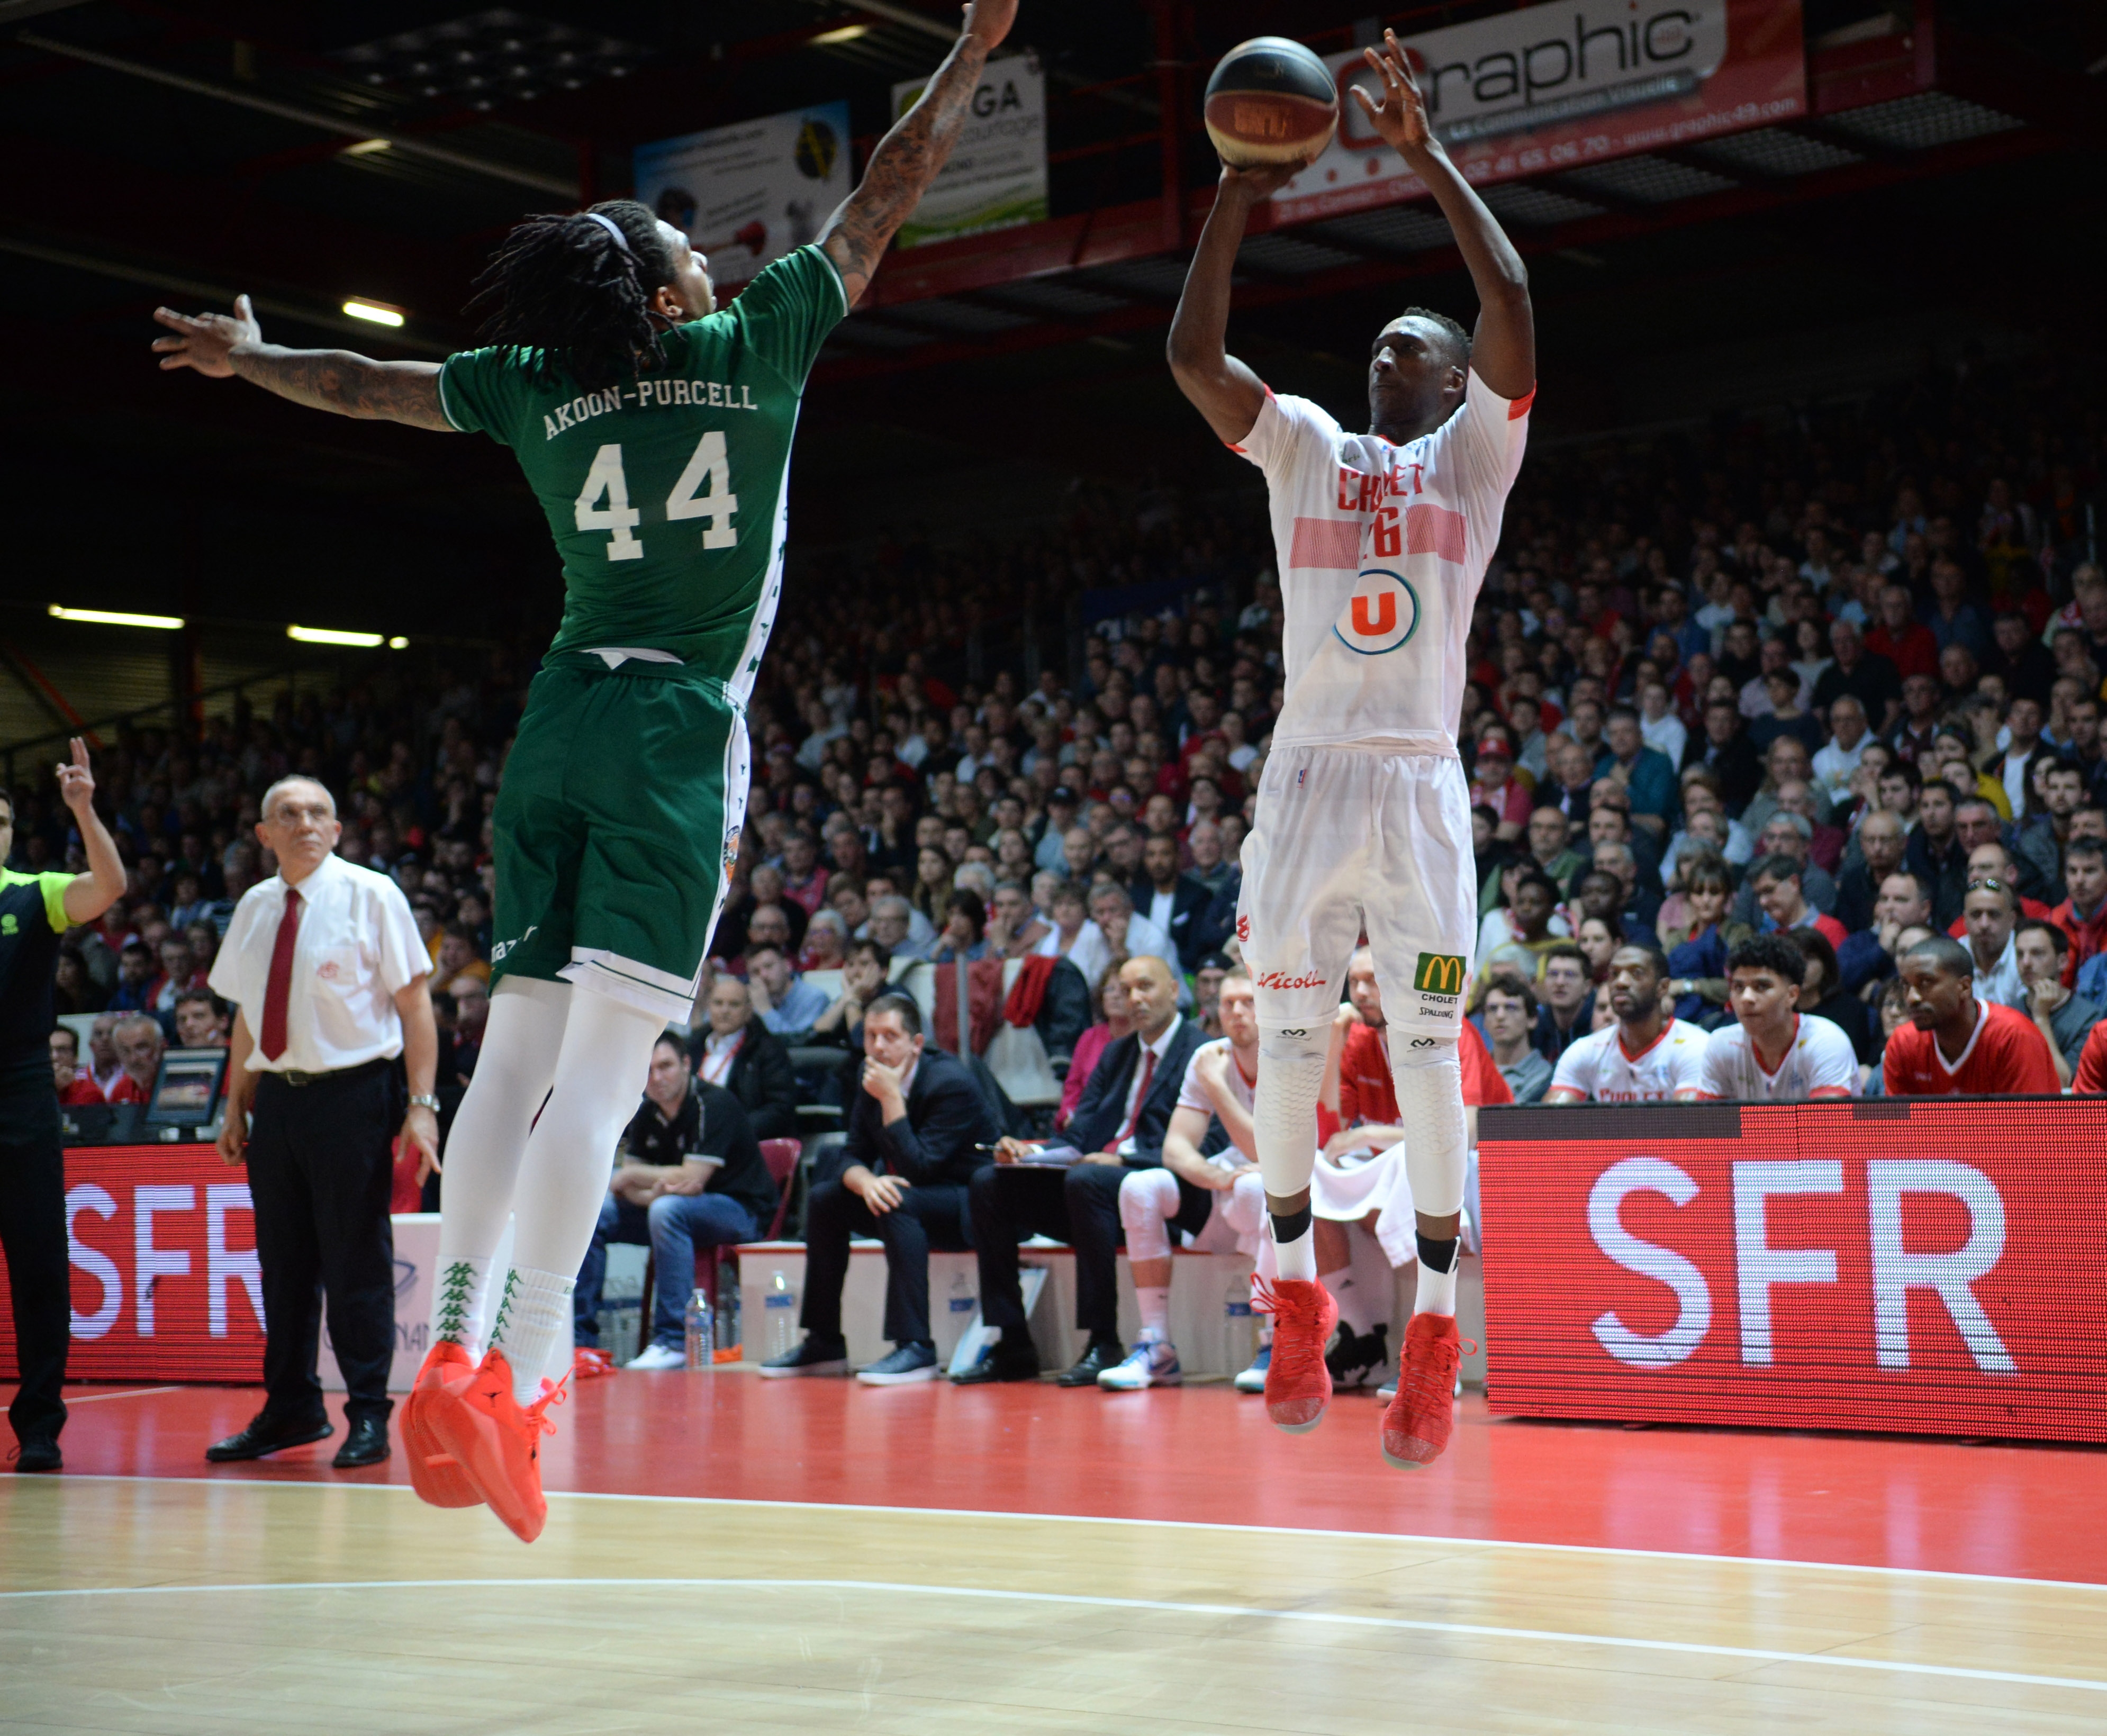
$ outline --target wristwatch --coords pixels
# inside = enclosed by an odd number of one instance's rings
[[[422,1107],[438,1113],[441,1108],[440,1100],[434,1094],[417,1094],[409,1097],[409,1106],[413,1108]]]

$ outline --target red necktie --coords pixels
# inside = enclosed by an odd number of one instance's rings
[[[1134,1100],[1133,1110],[1116,1144],[1124,1141],[1133,1135],[1148,1094],[1157,1057],[1152,1050],[1145,1050],[1146,1062]]]
[[[276,1061],[284,1052],[287,1045],[286,1025],[290,987],[299,926],[301,897],[296,890],[287,888],[285,906],[276,937],[267,983],[259,1046],[265,1059]]]

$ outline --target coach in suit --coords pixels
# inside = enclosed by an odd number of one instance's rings
[[[1184,969],[1195,969],[1198,958],[1211,948],[1205,945],[1202,922],[1213,897],[1206,885],[1195,876],[1180,871],[1178,840],[1167,834],[1149,837],[1143,848],[1143,873],[1129,888],[1137,914],[1151,920],[1169,936]]]
[[[765,1377],[838,1373],[847,1366],[847,1347],[841,1327],[841,1301],[853,1235],[875,1236],[885,1245],[888,1275],[884,1333],[896,1347],[889,1356],[859,1373],[870,1384],[899,1384],[934,1378],[937,1369],[928,1298],[928,1256],[932,1247],[961,1252],[971,1245],[966,1185],[1000,1129],[968,1068],[950,1054],[925,1046],[919,1010],[910,996],[889,992],[874,998],[863,1014],[865,1060],[844,1144],[814,1168],[806,1217],[806,1271],[801,1323],[806,1334],[802,1344],[761,1365]]]
[[[1059,1377],[1066,1387],[1094,1386],[1098,1371],[1117,1365],[1124,1352],[1117,1334],[1116,1251],[1122,1236],[1117,1198],[1126,1170],[1160,1166],[1162,1142],[1193,1053],[1207,1039],[1199,1024],[1177,1014],[1178,981],[1161,958],[1140,955],[1120,969],[1136,1028],[1104,1050],[1067,1129],[1070,1142],[1085,1156],[1067,1170],[1019,1166],[1031,1148],[1010,1139],[1000,1142],[995,1163],[981,1167],[971,1180],[970,1199],[984,1323],[1003,1329],[1002,1342],[990,1356],[958,1378],[964,1383],[1035,1378],[1039,1369],[1022,1301],[1018,1244],[1036,1233],[1067,1241],[1075,1250],[1078,1326],[1089,1336],[1082,1358]]]
[[[395,1136],[421,1153],[420,1184],[436,1165],[438,1101],[433,1089],[438,1042],[429,992],[431,961],[404,894],[392,879],[332,855],[342,830],[328,789],[294,776],[266,791],[256,833],[275,856],[279,872],[244,894],[210,974],[211,989],[237,1007],[220,1151],[228,1164],[246,1164],[253,1204],[267,1328],[263,1409],[245,1428],[207,1449],[211,1461],[248,1460],[330,1435],[316,1369],[324,1294],[332,1347],[345,1379],[347,1439],[333,1461],[340,1469],[376,1464],[388,1457],[389,1380],[394,1350],[394,1269],[389,1209]]]

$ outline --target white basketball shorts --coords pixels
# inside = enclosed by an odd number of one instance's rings
[[[1263,769],[1252,830],[1243,843],[1238,932],[1243,958],[1255,981],[1257,1017],[1265,1028],[1324,1028],[1337,1011],[1352,951],[1364,930],[1371,945],[1386,1021],[1403,1036],[1454,1041],[1458,1036],[1477,925],[1477,893],[1467,780],[1453,754],[1404,753],[1392,749],[1292,745],[1274,749]]]

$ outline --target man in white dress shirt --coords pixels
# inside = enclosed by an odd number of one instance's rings
[[[394,1272],[389,1205],[396,1134],[421,1153],[420,1182],[437,1167],[436,1030],[429,994],[430,960],[405,896],[390,879],[333,855],[341,830],[330,792],[312,780],[290,776],[266,792],[256,834],[276,857],[279,872],[243,895],[209,978],[213,991],[236,1007],[221,1155],[249,1169],[267,1322],[264,1406],[246,1428],[207,1450],[212,1461],[246,1460],[330,1436],[316,1369],[323,1293],[333,1348],[346,1380],[347,1440],[333,1462],[341,1469],[376,1464],[388,1458],[389,1379],[394,1347]]]

